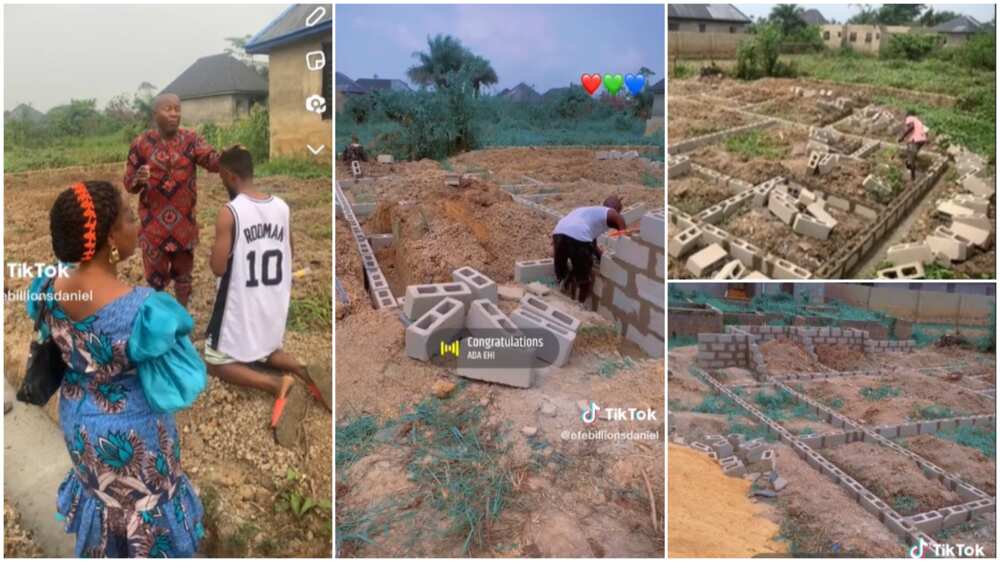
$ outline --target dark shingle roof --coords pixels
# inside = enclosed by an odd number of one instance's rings
[[[751,20],[732,4],[668,4],[668,18],[694,20],[703,20],[725,22],[751,23]]]
[[[976,33],[986,31],[985,26],[970,16],[963,15],[938,25],[931,28],[931,31],[949,33]]]
[[[542,96],[530,86],[522,82],[506,92],[502,97],[518,102],[525,102],[532,103],[542,101]]]
[[[246,51],[251,54],[267,54],[275,47],[315,35],[323,35],[329,40],[332,28],[332,4],[296,4],[289,7],[249,40],[246,46]],[[325,15],[317,16],[311,26],[307,27],[306,23],[318,8],[325,8]]]
[[[344,74],[340,72],[336,72],[335,77],[335,87],[337,91],[354,94],[362,94],[367,92],[367,90],[359,85]]]
[[[367,91],[385,90],[406,91],[412,90],[405,82],[399,79],[382,79],[374,78],[370,79],[360,78],[355,81],[357,85],[363,88]]]
[[[222,54],[200,58],[160,92],[177,94],[181,99],[186,99],[236,93],[266,94],[268,90],[267,81],[251,68],[227,54]]]
[[[819,10],[815,9],[806,9],[799,18],[808,25],[825,25],[829,23]]]
[[[665,79],[661,79],[651,87],[654,94],[658,93],[661,94],[665,93]]]

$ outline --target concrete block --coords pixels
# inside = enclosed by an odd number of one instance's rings
[[[639,346],[645,353],[654,358],[661,358],[664,354],[664,342],[662,338],[659,338],[650,333],[643,333],[634,326],[630,324],[627,328],[625,334],[625,338]]]
[[[368,235],[366,237],[371,247],[375,250],[377,250],[389,247],[394,243],[394,236],[391,234],[374,234]]]
[[[636,285],[639,297],[644,301],[657,307],[661,310],[665,308],[665,296],[664,283],[641,274],[636,275],[636,276]]]
[[[390,154],[378,154],[377,157],[377,163],[393,163],[395,158]]]
[[[996,190],[995,178],[984,179],[973,174],[968,174],[959,179],[962,184],[963,188],[977,196],[981,197],[988,198],[994,195]]]
[[[517,328],[503,312],[492,302],[486,299],[479,299],[472,301],[468,308],[465,323],[465,327],[474,334],[483,331],[498,332],[493,334],[494,335],[502,331],[513,335],[518,333]]]
[[[937,511],[943,516],[942,524],[942,528],[946,528],[958,525],[967,521],[971,518],[970,512],[962,505],[939,508]]]
[[[510,316],[511,321],[528,336],[542,332],[547,332],[550,337],[545,338],[546,344],[536,349],[536,357],[558,367],[564,366],[569,360],[573,345],[575,341],[576,333],[562,326],[550,321],[531,310],[518,308]]]
[[[741,279],[748,269],[738,260],[734,259],[722,267],[718,272],[713,275],[713,279],[725,280]]]
[[[745,280],[770,280],[770,278],[758,271],[754,270],[742,278]]]
[[[773,266],[772,277],[775,279],[808,279],[813,276],[810,272],[792,263],[771,254],[766,257]]]
[[[926,242],[920,242],[896,244],[887,248],[887,255],[886,259],[894,264],[912,263],[913,262],[926,263],[933,260],[934,254],[929,244]]]
[[[722,265],[728,255],[721,245],[716,243],[702,249],[689,257],[686,266],[687,270],[697,277],[704,277]]]
[[[640,223],[640,232],[643,241],[661,249],[665,247],[666,226],[664,209],[658,209],[649,212],[642,216]]]
[[[530,367],[479,367],[473,368],[465,366],[460,366],[455,370],[458,375],[465,378],[523,388],[529,388],[533,385],[534,370]]]
[[[819,221],[814,218],[802,213],[794,215],[793,230],[798,233],[822,240],[827,240],[832,229],[832,225]]]
[[[622,314],[638,316],[641,309],[641,303],[638,298],[629,295],[621,287],[615,287],[612,294],[612,306],[620,311]]]
[[[922,532],[932,534],[942,529],[944,518],[938,511],[930,511],[923,513],[917,514],[909,518],[910,523]]]
[[[926,238],[926,242],[930,245],[933,252],[937,255],[953,261],[964,261],[968,256],[968,251],[969,245],[963,240],[958,237],[950,230],[941,225],[932,232],[934,233]]]
[[[941,215],[948,218],[954,218],[955,216],[970,215],[976,212],[972,209],[958,204],[953,200],[945,200],[936,207],[936,212]]]
[[[457,338],[464,326],[465,320],[465,304],[460,300],[446,296],[407,327],[405,331],[405,347],[407,356],[418,360],[427,361],[433,356],[438,354],[438,348],[441,343],[449,343]]]
[[[630,237],[624,236],[618,238],[615,244],[614,253],[615,258],[621,261],[641,270],[646,270],[649,264],[650,254],[649,248],[638,243]]]
[[[971,244],[986,250],[990,246],[991,232],[989,229],[981,229],[977,227],[962,223],[953,221],[953,223],[949,228],[955,235]]]
[[[979,214],[987,214],[989,209],[990,202],[986,199],[971,195],[958,195],[953,198],[953,201],[957,204]]]
[[[925,271],[922,263],[918,262],[909,263],[876,271],[876,278],[881,279],[922,279],[925,275]]]
[[[602,258],[600,264],[600,276],[609,280],[619,287],[627,287],[629,284],[630,273],[620,266],[617,262],[614,253],[606,252]]]
[[[498,295],[497,290],[497,286],[495,282],[473,268],[466,266],[453,271],[452,276],[454,281],[464,283],[467,285],[473,294],[474,299],[486,299],[496,304]]]
[[[763,251],[756,246],[744,240],[734,239],[729,245],[729,250],[732,256],[737,259],[748,269],[755,269],[762,265],[762,259],[764,255]]]
[[[544,258],[546,259],[519,261],[515,263],[515,281],[522,284],[526,284],[535,281],[555,277],[554,268],[554,262],[552,258]]]
[[[564,327],[574,332],[577,332],[581,324],[579,320],[560,310],[549,304],[540,298],[532,295],[526,295],[519,301],[522,308],[531,310],[548,320]]]
[[[435,284],[412,285],[407,287],[403,312],[408,319],[414,321],[418,319],[445,299],[450,298],[459,300],[464,306],[468,306],[474,299],[471,289],[463,283],[437,283]]]
[[[830,214],[826,211],[824,202],[817,201],[806,206],[806,210],[819,221],[834,227],[838,224],[838,221]]]
[[[637,222],[639,222],[646,211],[646,207],[645,203],[639,202],[622,209],[621,215],[627,225],[632,225]]]
[[[794,202],[786,196],[779,193],[772,193],[769,198],[768,205],[768,209],[780,220],[786,224],[792,224],[795,215],[799,212]]]
[[[680,258],[687,254],[697,246],[700,237],[702,233],[702,229],[696,225],[688,228],[680,232],[675,236],[671,237],[668,246],[668,252],[671,257]]]
[[[662,339],[664,336],[665,331],[664,326],[664,313],[655,309],[649,309],[649,316],[648,331],[657,335]]]
[[[995,228],[995,224],[987,215],[977,213],[970,215],[960,215],[952,218],[952,229],[953,231],[956,224],[963,224],[983,230],[988,231],[993,231]]]

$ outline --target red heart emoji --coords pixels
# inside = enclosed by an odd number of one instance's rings
[[[581,82],[585,90],[591,95],[600,87],[601,82],[601,78],[600,74],[589,74],[584,73],[581,77]]]

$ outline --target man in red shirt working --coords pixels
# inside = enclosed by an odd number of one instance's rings
[[[927,143],[928,139],[926,127],[921,120],[917,117],[916,111],[907,111],[904,123],[904,130],[902,134],[899,138],[900,142],[906,141],[907,145],[906,150],[906,167],[910,170],[911,176],[911,181],[915,181],[917,169],[917,156],[921,148]]]
[[[195,208],[197,199],[196,176],[196,164],[213,173],[218,173],[220,154],[193,130],[180,128],[181,104],[179,97],[173,94],[160,94],[154,101],[153,111],[156,127],[141,134],[134,140],[130,148],[123,184],[127,191],[140,194],[139,210],[140,224],[139,242],[142,249],[145,279],[155,290],[164,290],[173,279],[177,301],[186,307],[192,292],[193,252],[198,240],[198,230]]]

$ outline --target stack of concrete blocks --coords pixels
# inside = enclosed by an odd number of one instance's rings
[[[466,329],[471,337],[516,337],[524,335],[512,321],[496,305],[495,290],[493,299],[483,298],[473,301],[466,318]],[[521,364],[480,366],[474,368],[461,364],[457,370],[458,375],[467,378],[510,385],[527,389],[532,386],[534,373],[532,365],[535,350],[527,350],[532,355],[523,357]],[[469,338],[463,338],[461,345],[464,349]]]
[[[914,340],[878,340],[864,339],[864,352],[869,353],[902,352],[913,352],[916,346]]]
[[[666,258],[665,252],[666,216],[662,208],[644,214],[641,219],[639,233],[631,236],[620,236],[613,243],[613,247],[604,252],[593,289],[591,308],[609,320],[619,324],[626,339],[636,344],[652,357],[662,357],[664,353],[665,296],[665,280]]]
[[[357,218],[339,183],[335,187],[335,198],[340,207],[341,214],[348,222],[363,264],[364,274],[364,286],[369,292],[373,305],[377,309],[388,309],[397,307],[397,303],[375,257],[374,251]]]
[[[696,356],[696,363],[703,368],[716,369],[731,367],[747,368],[749,364],[749,347],[752,336],[744,334],[698,334],[698,350]]]

